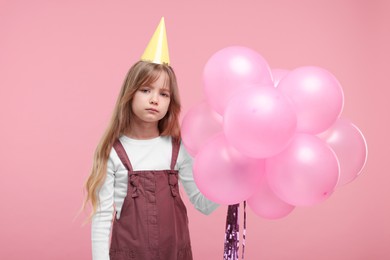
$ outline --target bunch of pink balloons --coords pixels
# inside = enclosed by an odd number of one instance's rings
[[[258,53],[251,49],[241,46],[232,46],[218,51],[208,61],[203,72],[204,88],[207,99],[194,106],[183,118],[182,129],[182,140],[190,154],[194,156],[194,178],[201,192],[211,200],[224,205],[236,204],[246,200],[253,211],[259,216],[270,219],[276,219],[286,216],[297,206],[309,206],[322,202],[332,194],[336,187],[349,183],[361,173],[367,159],[367,146],[363,134],[352,122],[340,118],[343,107],[343,91],[339,82],[329,71],[319,67],[310,66],[297,68],[291,71],[278,69],[271,70],[265,59]]]

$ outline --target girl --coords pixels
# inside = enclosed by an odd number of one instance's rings
[[[165,260],[192,259],[187,213],[178,189],[178,180],[180,180],[190,200],[198,210],[206,214],[211,213],[218,205],[206,199],[198,190],[193,179],[192,170],[192,160],[180,141],[179,117],[180,107],[179,96],[175,73],[169,65],[169,58],[159,60],[146,58],[145,53],[140,61],[133,65],[127,75],[121,90],[109,125],[96,150],[92,172],[86,184],[88,195],[86,200],[91,202],[93,208],[92,227],[92,249],[93,259],[160,259]],[[111,234],[111,247],[109,248],[110,232]]]

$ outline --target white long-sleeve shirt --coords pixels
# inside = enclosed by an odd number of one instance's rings
[[[93,260],[109,260],[109,244],[112,221],[115,206],[117,220],[120,218],[121,211],[124,200],[127,194],[128,176],[128,171],[122,163],[114,149],[112,147],[107,164],[107,176],[99,192],[99,197],[100,203],[95,214],[92,219],[92,228],[91,232],[92,242],[92,252]],[[120,140],[128,156],[134,171],[143,170],[163,170],[170,169],[172,150],[172,143],[170,137],[161,137],[145,140],[138,140],[129,138],[121,135]],[[217,208],[218,204],[212,202],[203,196],[198,189],[194,181],[192,171],[192,158],[186,151],[183,145],[181,144],[176,164],[175,169],[179,171],[179,179],[189,199],[196,209],[205,214],[209,214]]]

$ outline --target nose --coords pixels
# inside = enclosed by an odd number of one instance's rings
[[[157,105],[158,103],[158,96],[156,95],[152,95],[149,102],[151,103],[149,104]]]

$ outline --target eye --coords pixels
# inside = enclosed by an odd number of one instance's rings
[[[150,91],[150,89],[148,88],[142,87],[144,88],[140,88],[139,91],[143,93],[149,93]]]
[[[169,98],[170,96],[171,95],[167,92],[161,92],[161,94],[164,98],[165,97]]]

